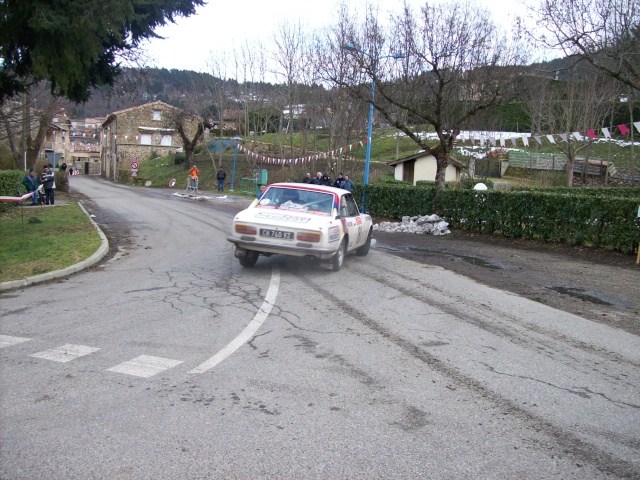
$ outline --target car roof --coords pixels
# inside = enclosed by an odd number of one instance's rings
[[[276,183],[268,185],[269,188],[274,187],[285,188],[289,188],[299,190],[322,192],[329,193],[337,195],[343,195],[350,192],[346,190],[334,187],[319,185],[302,183],[284,182],[282,183]]]

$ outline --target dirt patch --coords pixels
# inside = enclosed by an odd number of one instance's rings
[[[439,236],[381,232],[375,232],[376,248],[421,263],[437,265],[493,287],[509,291],[547,305],[636,334],[640,334],[640,266],[636,265],[636,257],[603,250],[509,238],[493,235],[482,235],[454,230],[451,235]]]

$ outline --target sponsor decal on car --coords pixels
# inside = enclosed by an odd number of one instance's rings
[[[277,220],[286,222],[301,223],[307,223],[312,219],[309,217],[303,217],[278,213],[264,212],[260,212],[255,215],[256,218],[261,218],[273,220]]]
[[[337,226],[333,227],[329,227],[329,242],[333,242],[339,240],[340,240],[340,228]]]
[[[355,220],[357,225],[361,225],[362,223],[362,221],[360,217],[356,217]]]

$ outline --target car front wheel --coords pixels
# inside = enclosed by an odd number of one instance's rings
[[[332,261],[333,271],[336,272],[340,270],[343,264],[345,256],[346,248],[346,238],[344,238],[341,243],[338,250],[334,256],[333,255]]]

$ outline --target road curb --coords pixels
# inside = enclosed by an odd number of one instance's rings
[[[63,277],[78,272],[95,264],[103,258],[109,252],[109,243],[106,236],[84,207],[81,202],[77,202],[81,209],[89,219],[91,223],[98,233],[101,239],[101,244],[96,252],[86,259],[78,263],[62,269],[22,279],[4,282],[0,282],[0,291],[4,291],[27,286],[44,282],[57,278]]]

